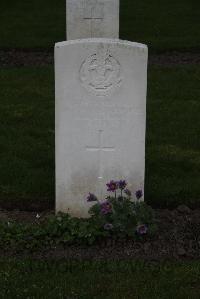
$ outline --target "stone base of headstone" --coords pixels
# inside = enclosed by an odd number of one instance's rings
[[[74,216],[87,218],[89,205],[85,200],[89,192],[96,194],[101,201],[106,195],[106,181],[124,179],[128,182],[131,191],[144,188],[145,152],[146,93],[147,77],[147,49],[145,45],[126,41],[100,38],[101,39],[86,39],[63,42],[55,44],[56,118],[56,211],[68,212]]]

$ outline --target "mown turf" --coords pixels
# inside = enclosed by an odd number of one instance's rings
[[[159,206],[167,205],[174,206],[183,203],[191,205],[200,204],[200,112],[200,104],[199,99],[200,95],[199,82],[200,71],[199,67],[186,66],[188,67],[166,68],[152,68],[149,73],[148,88],[147,119],[147,135],[146,194],[146,198],[150,203]]]
[[[1,287],[0,298],[4,299],[23,298],[74,299],[167,299],[171,298],[182,299],[200,299],[200,264],[197,262],[173,263],[168,262],[156,264],[139,261],[97,262],[73,262],[61,261],[57,262],[53,261],[39,261],[27,260],[21,261],[9,260],[0,262],[0,283]]]
[[[53,199],[54,187],[54,82],[52,69],[48,68],[23,68],[21,69],[9,69],[0,71],[1,84],[0,95],[1,100],[0,109],[0,129],[1,133],[0,140],[0,198],[9,199],[20,199],[18,198],[35,199],[36,203],[40,198],[49,198]]]
[[[18,1],[12,0],[7,1],[3,0],[0,5],[0,18],[1,22],[0,31],[0,47],[6,47],[31,48],[35,47],[42,48],[49,47],[53,48],[55,41],[61,41],[65,39],[65,0],[55,1],[57,0],[27,0],[22,0]]]
[[[142,1],[138,0],[133,1],[131,0],[121,0],[121,15],[120,34],[121,38],[145,43],[148,45],[150,52],[163,51],[178,49],[180,52],[192,48],[200,48],[200,38],[195,37],[197,36],[200,29],[200,25],[199,21],[200,15],[200,2],[197,0],[186,1],[188,0],[171,0],[167,1],[163,0],[155,0],[151,1],[147,0]]]
[[[145,198],[148,203],[158,206],[175,206],[180,203],[185,203],[189,205],[200,205],[200,104],[199,100],[200,94],[199,86],[200,70],[195,66],[170,68],[150,67],[148,81],[147,128],[146,169],[146,177]],[[0,74],[1,87],[0,92],[0,129],[1,133],[0,138],[0,200],[7,200],[26,199],[36,202],[48,200],[54,201],[54,79],[52,67],[40,68],[31,67],[18,69],[1,69]]]
[[[121,5],[120,14],[120,38],[143,42],[149,45],[150,51],[164,51],[172,49],[184,50],[200,48],[200,21],[200,2],[197,0],[155,0],[151,1],[147,0],[142,1],[138,0],[120,0]],[[66,15],[65,10],[65,0],[28,0],[22,0],[20,1],[11,0],[7,1],[2,1],[0,5],[0,47],[36,48],[52,48],[55,42],[65,40]]]

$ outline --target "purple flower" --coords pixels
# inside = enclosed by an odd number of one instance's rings
[[[139,225],[138,225],[136,229],[137,234],[142,235],[143,235],[147,234],[148,229],[147,225],[143,224]]]
[[[142,190],[137,190],[135,193],[137,199],[139,200],[143,195],[143,194]]]
[[[120,180],[119,182],[118,180],[118,185],[119,189],[124,190],[127,185],[126,181],[124,180]]]
[[[106,202],[101,203],[101,213],[105,215],[111,213],[112,211],[112,206],[108,201],[104,201]]]
[[[126,195],[130,197],[131,195],[131,191],[129,189],[125,189],[124,192]]]
[[[94,202],[99,200],[97,198],[94,194],[90,193],[89,193],[87,197],[87,202]]]
[[[104,225],[104,229],[107,230],[112,230],[113,229],[113,225],[111,223],[107,223]]]
[[[107,191],[114,192],[118,189],[118,182],[117,182],[113,180],[110,181],[110,182],[106,184],[108,188]]]

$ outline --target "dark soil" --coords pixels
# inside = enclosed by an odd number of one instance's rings
[[[77,259],[81,260],[88,259],[100,260],[109,259],[127,259],[131,258],[136,259],[140,258],[151,261],[170,260],[185,260],[200,259],[200,209],[192,210],[183,205],[174,210],[160,209],[155,210],[156,220],[158,231],[154,237],[149,237],[148,235],[140,241],[128,240],[109,240],[98,242],[98,244],[91,246],[77,246],[79,245],[67,246],[66,248],[58,247],[52,250],[47,250],[37,253],[32,254],[31,257],[39,259]],[[7,221],[13,220],[21,222],[30,222],[32,223],[45,220],[44,219],[55,212],[51,211],[45,211],[38,215],[36,212],[8,211],[2,210],[0,212],[0,219],[3,219]],[[26,253],[18,254],[15,252],[1,252],[1,254],[6,256],[27,257]]]
[[[27,50],[9,49],[11,50],[0,50],[0,66],[3,67],[13,67],[32,66],[45,66],[52,65],[53,63],[53,51],[43,51]]]
[[[0,67],[11,67],[34,66],[42,66],[53,65],[54,58],[53,57],[53,50],[49,51],[29,49],[30,50],[16,49],[10,49],[4,50],[0,49]],[[174,51],[172,52],[168,52],[161,54],[156,54],[150,55],[149,60],[149,64],[151,65],[172,66],[182,64],[180,65],[191,64],[200,64],[200,53],[186,52],[182,53]]]
[[[45,198],[37,199],[32,198],[32,199],[27,198],[25,199],[22,198],[18,199],[7,199],[1,198],[0,201],[0,210],[6,210],[11,211],[15,210],[31,212],[40,212],[48,210],[53,210],[55,205],[54,201],[50,199]]]
[[[170,66],[182,65],[193,64],[200,64],[200,53],[196,53],[184,52],[185,53],[175,52],[176,51],[167,53],[151,55],[149,57],[149,64],[151,65]]]

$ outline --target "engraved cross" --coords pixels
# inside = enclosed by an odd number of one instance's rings
[[[102,154],[104,152],[114,152],[115,150],[115,148],[113,147],[106,147],[102,146],[102,136],[103,130],[99,130],[98,133],[98,142],[97,146],[86,146],[86,150],[92,152],[98,152],[99,154],[99,174],[98,179],[101,180],[103,179],[103,175]]]
[[[86,5],[84,9],[84,20],[89,22],[90,26],[91,37],[93,37],[94,34],[95,36],[95,25],[98,25],[100,20],[101,22],[104,18],[103,9],[104,5],[103,3],[99,3],[97,2],[92,4],[91,2],[86,2]]]

